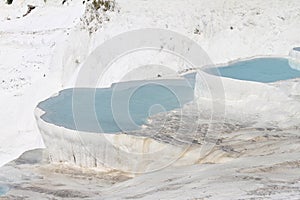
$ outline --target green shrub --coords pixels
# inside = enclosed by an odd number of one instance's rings
[[[196,34],[200,35],[201,33],[201,31],[197,28],[195,28],[194,33],[195,34]]]
[[[115,1],[113,0],[93,0],[93,2],[92,3],[95,9],[98,10],[101,8],[104,10],[102,11],[114,10],[115,5]]]

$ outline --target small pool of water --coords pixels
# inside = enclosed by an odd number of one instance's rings
[[[300,47],[297,47],[293,48],[293,50],[298,51],[300,51]]]
[[[111,88],[85,88],[67,89],[60,92],[58,96],[52,97],[40,103],[38,107],[47,112],[41,116],[44,121],[73,130],[85,131],[89,132],[110,133],[125,131],[130,131],[139,129],[146,121],[148,117],[158,113],[172,110],[181,107],[186,103],[193,100],[194,92],[195,74],[190,74],[181,79],[162,80],[142,81],[135,81],[113,84]]]
[[[10,188],[5,185],[0,184],[0,196],[2,196],[6,194],[9,190],[9,189]]]
[[[204,69],[204,71],[211,74],[235,79],[251,81],[267,83],[290,79],[299,78],[300,76],[300,71],[292,68],[289,63],[289,60],[284,58],[258,58],[254,59],[238,62],[225,66]]]

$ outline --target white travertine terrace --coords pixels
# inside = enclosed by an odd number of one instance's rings
[[[72,130],[49,123],[44,121],[40,116],[45,112],[38,107],[34,110],[37,123],[50,156],[50,160],[55,163],[60,162],[66,162],[84,167],[114,169],[128,172],[139,173],[147,172],[159,169],[169,165],[179,166],[199,163],[204,154],[201,151],[201,145],[182,146],[171,143],[165,143],[151,138],[128,134],[120,133],[111,134],[101,133],[94,133]],[[215,76],[203,72],[197,75],[195,89],[195,101],[201,106],[211,106],[211,102],[217,102],[226,106],[224,112],[233,112],[228,109],[235,110],[237,116],[244,116],[245,114],[253,116],[259,115],[262,124],[267,123],[283,128],[288,128],[297,121],[299,121],[300,111],[299,101],[291,98],[278,87],[273,84],[269,84],[239,80]],[[213,100],[209,89],[204,85],[208,84],[213,88],[217,82],[221,83],[220,88],[214,88],[218,93],[214,95]],[[285,81],[292,87],[300,86],[298,82]],[[293,116],[293,121],[292,119],[285,116]],[[284,106],[284,110],[279,108]],[[273,122],[269,121],[273,118]]]
[[[280,127],[289,127],[293,120],[286,118],[286,116],[294,116],[294,118],[299,120],[300,112],[299,102],[289,96],[291,94],[295,95],[299,95],[299,90],[296,89],[300,86],[298,79],[294,81],[289,80],[276,82],[271,84],[240,80],[223,77],[214,76],[204,72],[197,74],[195,86],[195,99],[199,106],[209,102],[216,102],[220,104],[224,104],[227,112],[233,109],[237,112],[237,115],[249,114],[254,115],[259,115],[267,121],[274,121]],[[212,89],[219,92],[212,95],[205,85],[210,84]],[[288,85],[290,94],[282,89],[282,88]],[[222,84],[222,88],[218,88],[215,83],[219,82],[220,80]],[[279,109],[283,107],[285,109]]]
[[[91,51],[108,39],[121,33],[135,29],[154,27],[173,30],[192,38],[204,48],[214,63],[224,63],[231,60],[260,55],[287,55],[293,47],[300,47],[300,0],[283,1],[279,0],[250,0],[246,1],[234,0],[225,1],[199,0],[184,1],[164,0],[143,1],[137,0],[117,0],[121,13],[109,13],[111,20],[103,25],[98,31],[90,35],[78,24],[85,11],[85,5],[80,1],[65,1],[70,5],[62,4],[62,0],[14,0],[13,4],[8,6],[4,0],[0,1],[1,65],[1,91],[0,99],[1,103],[0,166],[19,157],[23,152],[44,146],[33,115],[33,111],[38,103],[57,91],[74,86],[76,73]],[[98,172],[83,174],[77,171],[86,172],[87,168],[70,170],[67,164],[64,170],[51,165],[43,166],[6,166],[1,168],[0,176],[11,180],[12,188],[5,199],[64,199],[68,194],[70,199],[148,199],[299,199],[300,193],[299,160],[300,144],[299,113],[294,105],[300,101],[300,79],[284,81],[264,85],[235,81],[240,87],[232,88],[233,79],[222,79],[228,100],[226,112],[231,112],[246,123],[251,120],[242,114],[250,111],[264,116],[265,121],[249,130],[244,130],[221,134],[222,142],[215,153],[208,160],[208,164],[169,168],[157,172],[139,176],[127,182],[101,188],[107,180],[92,179],[98,176]],[[122,74],[112,68],[103,81],[102,86],[108,85],[119,80]],[[39,120],[40,127],[45,126],[48,131],[64,130]],[[247,96],[250,89],[270,100],[254,101],[256,95]],[[219,153],[223,158],[236,157],[232,160],[218,165],[215,158]],[[59,158],[64,151],[56,148],[61,144],[53,144],[52,153]],[[116,65],[131,66],[139,62],[130,58]],[[21,17],[28,9],[27,4],[37,5],[33,12],[25,17]],[[299,57],[299,53],[293,50],[289,55],[295,59]],[[221,146],[230,146],[234,151],[225,152]],[[147,54],[135,56],[144,60]],[[276,88],[285,94],[278,95]],[[57,134],[57,140],[64,135]],[[194,30],[200,30],[199,34],[195,34]],[[136,78],[134,74],[127,79]],[[281,97],[277,103],[276,95]],[[198,98],[199,103],[206,100]],[[269,130],[265,128],[270,126],[274,128]],[[153,77],[150,72],[148,78]],[[283,128],[290,124],[290,128]],[[69,177],[78,177],[75,180]],[[52,173],[58,171],[62,173]]]
[[[223,63],[231,60],[259,55],[286,55],[292,47],[299,47],[300,17],[300,0],[285,1],[277,0],[226,1],[194,0],[189,2],[169,0],[159,1],[119,0],[117,1],[120,9],[120,13],[109,13],[111,20],[90,36],[80,25],[80,18],[85,14],[85,5],[80,1],[67,1],[67,5],[58,0],[45,1],[35,0],[14,0],[13,5],[7,5],[5,1],[0,1],[1,55],[1,80],[6,81],[1,83],[1,111],[2,131],[0,137],[0,166],[14,159],[27,150],[44,147],[32,113],[37,103],[48,97],[57,91],[74,86],[75,75],[86,58],[96,47],[108,39],[124,32],[137,29],[153,27],[172,30],[185,35],[196,41],[207,53],[214,63]],[[119,80],[122,74],[114,69],[112,73],[108,72],[101,86],[109,85]],[[131,66],[139,63],[137,59],[144,60],[149,54],[140,55],[131,57],[116,65],[125,66]],[[28,10],[27,4],[37,5],[34,11],[25,17],[21,16]],[[180,61],[167,59],[173,61],[172,65],[181,65]],[[200,30],[200,34],[193,33],[196,29]],[[154,55],[148,59],[152,62]],[[133,75],[126,80],[132,79]]]
[[[145,137],[141,137],[122,133],[111,134],[101,133],[94,133],[71,130],[48,123],[41,119],[41,116],[44,112],[38,106],[35,111],[36,120],[41,133],[50,156],[50,161],[54,163],[66,162],[80,166],[85,167],[104,169],[118,169],[126,172],[141,173],[148,172],[163,168],[170,165],[188,165],[196,163],[200,158],[200,151],[199,147],[191,146],[177,146],[157,141],[153,139]]]

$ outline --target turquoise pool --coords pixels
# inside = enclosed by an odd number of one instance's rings
[[[276,81],[292,79],[300,77],[300,71],[292,68],[289,64],[289,60],[284,58],[258,58],[249,60],[237,62],[226,66],[222,66],[214,68],[208,68],[203,71],[215,75],[236,79],[250,81],[261,82],[265,83],[276,82]]]
[[[7,186],[0,184],[0,196],[2,196],[6,194],[9,190],[9,188]]]
[[[182,107],[183,104],[193,100],[194,94],[194,90],[195,74],[190,74],[181,79],[142,81],[134,81],[114,84],[111,88],[74,88],[61,91],[58,96],[52,97],[40,103],[38,107],[46,112],[41,117],[44,121],[73,130],[85,131],[89,132],[110,133],[135,130],[139,129],[146,121],[148,117],[158,113],[168,111]]]

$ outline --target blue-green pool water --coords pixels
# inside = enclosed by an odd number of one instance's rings
[[[195,74],[190,74],[181,79],[142,81],[134,81],[115,84],[110,88],[74,88],[61,91],[58,96],[52,97],[40,103],[38,107],[46,112],[42,115],[42,119],[47,122],[70,129],[82,131],[104,133],[110,133],[135,130],[139,129],[141,125],[145,123],[148,117],[158,113],[172,110],[181,107],[186,103],[193,100],[194,94],[194,90]]]
[[[9,188],[7,186],[3,185],[0,184],[0,196],[2,196],[6,194],[9,190]]]
[[[251,81],[267,83],[274,82],[282,80],[286,80],[300,77],[300,71],[292,68],[289,64],[289,60],[284,58],[259,58],[243,61],[238,62],[228,65],[215,68],[210,68],[203,70],[211,74],[212,74],[235,79]]]

